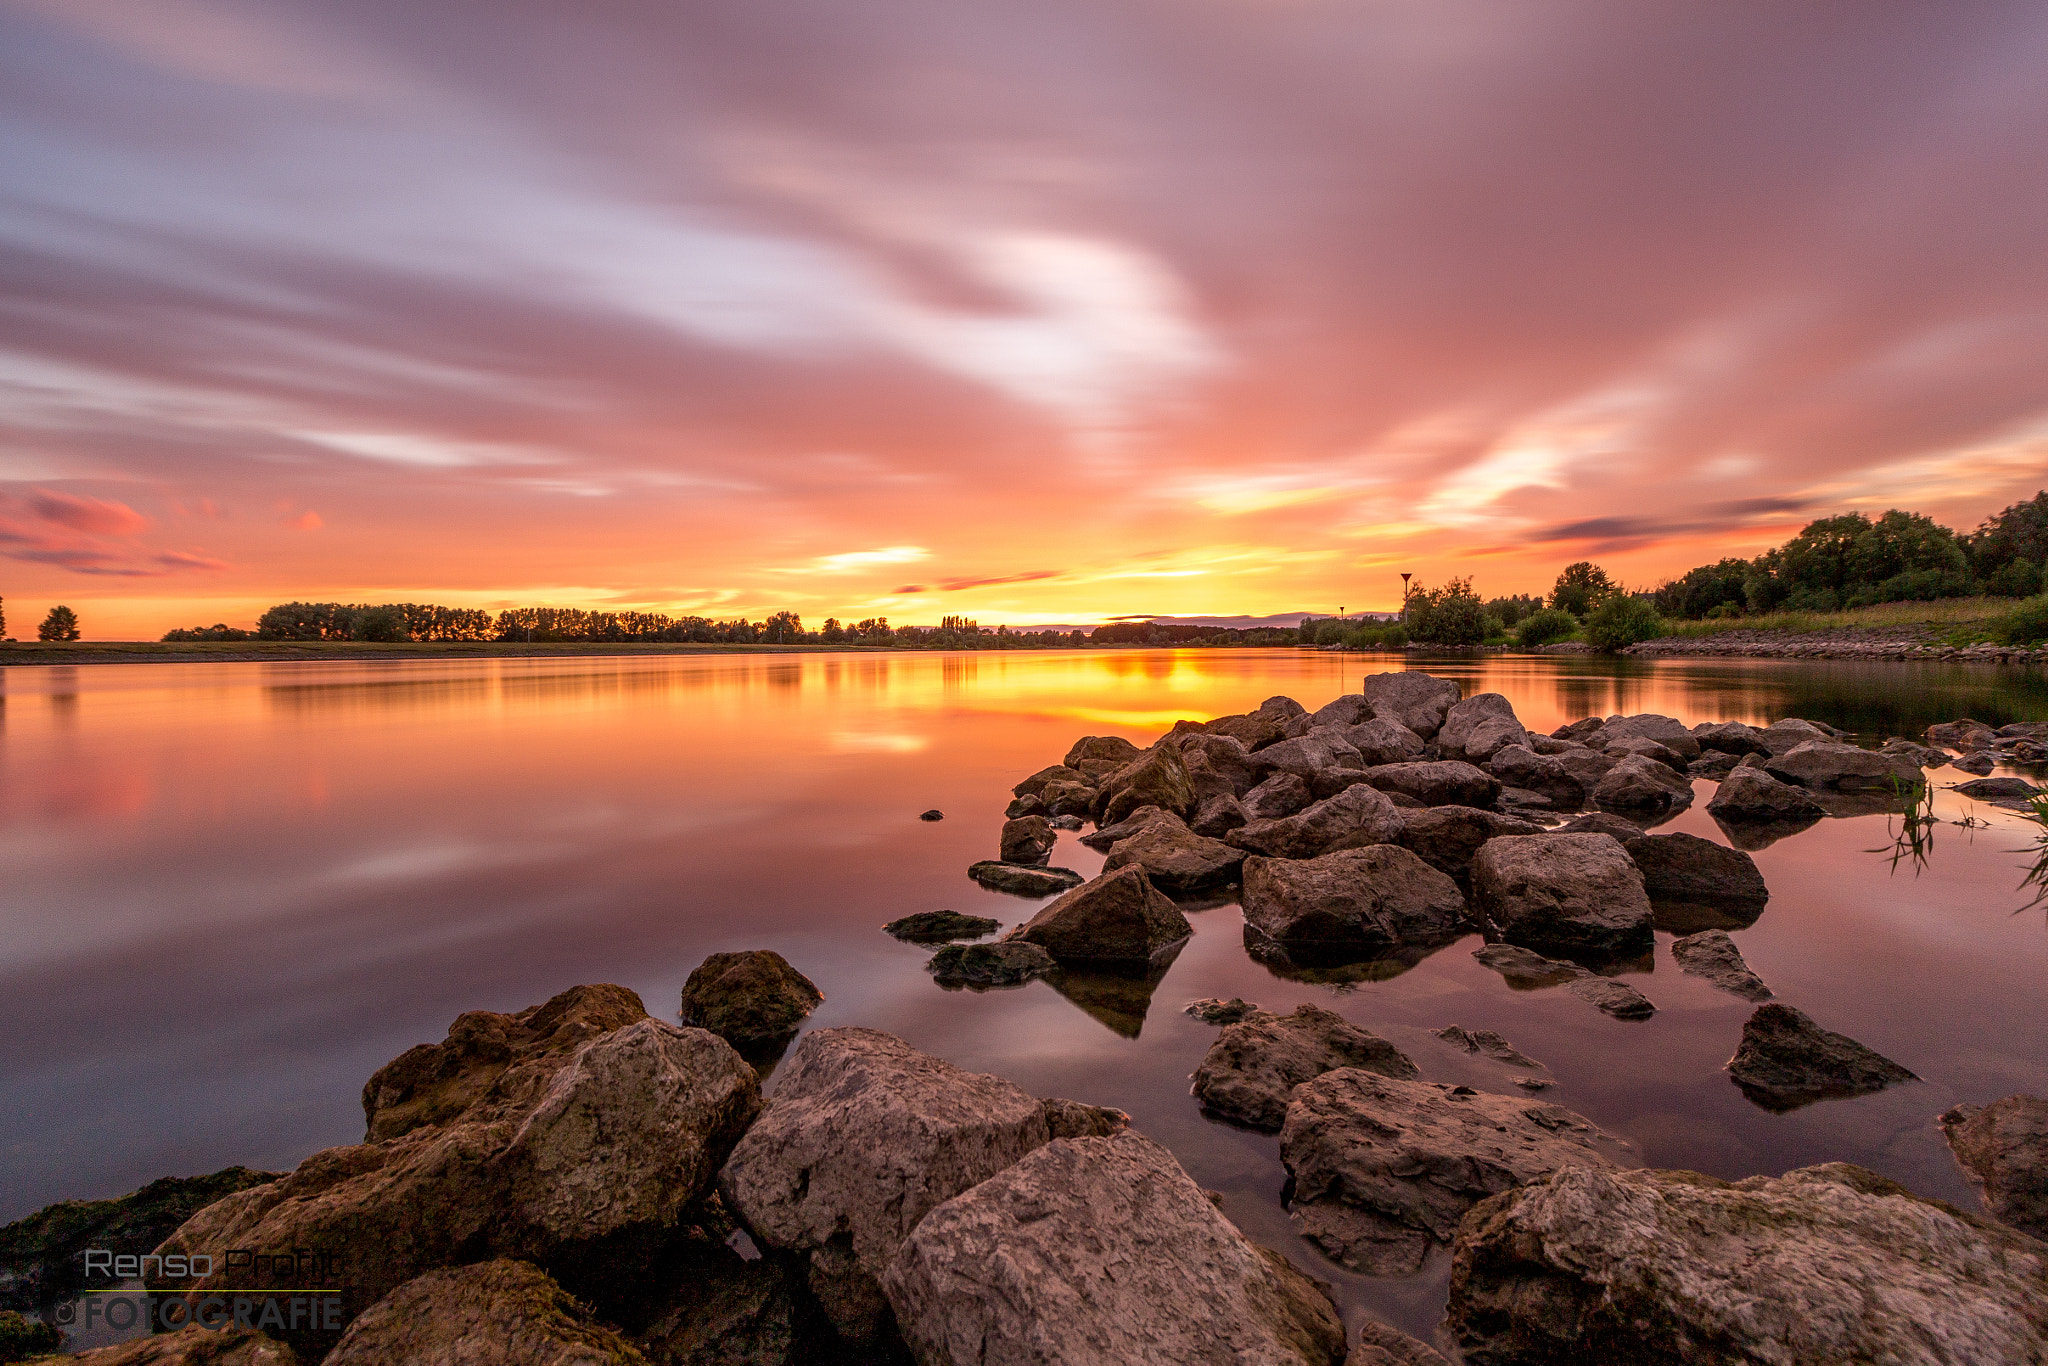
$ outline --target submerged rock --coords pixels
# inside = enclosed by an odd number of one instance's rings
[[[1302,1004],[1287,1016],[1258,1011],[1223,1030],[1194,1074],[1193,1092],[1206,1111],[1255,1129],[1278,1131],[1284,1122],[1290,1097],[1297,1085],[1337,1068],[1358,1067],[1392,1078],[1411,1079],[1419,1075],[1415,1065],[1391,1043],[1314,1004]]]
[[[1914,1073],[1844,1035],[1825,1030],[1797,1009],[1778,1003],[1761,1005],[1745,1024],[1739,1048],[1726,1065],[1733,1079],[1754,1102],[1773,1111],[1789,1110],[1820,1099],[1865,1094],[1918,1078]]]
[[[1403,726],[1426,741],[1438,733],[1450,708],[1460,700],[1460,688],[1454,681],[1435,678],[1420,670],[1369,675],[1364,679],[1362,691],[1372,718],[1390,720]]]
[[[1729,773],[1708,803],[1707,811],[1719,820],[1764,823],[1782,823],[1818,817],[1823,814],[1823,807],[1800,787],[1779,780],[1760,767],[1739,767]]]
[[[1243,850],[1215,839],[1198,835],[1182,826],[1154,823],[1114,845],[1103,865],[1106,873],[1131,865],[1141,868],[1155,886],[1169,893],[1189,893],[1235,882],[1246,855]]]
[[[994,919],[967,915],[950,910],[914,913],[882,926],[885,932],[899,939],[919,943],[933,943],[978,938],[995,932],[1002,923]]]
[[[1640,871],[1619,842],[1604,834],[1504,836],[1487,841],[1473,860],[1471,875],[1475,904],[1498,925],[1502,938],[1514,944],[1612,952],[1645,945],[1652,939],[1651,909]]]
[[[1373,948],[1446,939],[1458,933],[1465,922],[1465,899],[1452,879],[1400,846],[1378,845],[1301,860],[1254,858],[1245,861],[1242,903],[1246,924],[1282,944],[1342,944]]]
[[[942,986],[999,986],[1021,983],[1054,971],[1057,967],[1056,960],[1040,945],[1015,942],[1000,942],[992,944],[949,945],[933,956],[925,967]]]
[[[1959,1105],[1941,1115],[1939,1123],[1956,1158],[1980,1189],[1985,1206],[1993,1217],[2034,1237],[2048,1240],[2048,1098],[2016,1093],[1987,1106]]]
[[[1253,822],[1229,834],[1228,842],[1242,849],[1278,858],[1308,859],[1339,850],[1387,843],[1397,837],[1404,823],[1401,813],[1384,794],[1369,786],[1356,784],[1291,816]]]
[[[980,861],[969,866],[968,873],[971,878],[989,889],[1028,898],[1042,898],[1079,886],[1083,880],[1080,874],[1069,869],[1010,864],[998,861]]]
[[[1281,1135],[1281,1158],[1293,1179],[1291,1209],[1300,1231],[1342,1266],[1372,1275],[1404,1275],[1417,1271],[1433,1243],[1449,1243],[1467,1210],[1480,1200],[1571,1166],[1611,1167],[1626,1156],[1629,1145],[1568,1109],[1523,1098],[1484,1094],[1468,1088],[1392,1079],[1362,1069],[1346,1068],[1323,1074],[1295,1090]]]
[[[1749,969],[1739,950],[1727,933],[1719,929],[1710,929],[1675,939],[1671,946],[1673,956],[1684,972],[1704,978],[1718,988],[1753,1001],[1769,999],[1773,994],[1770,988]]]
[[[683,1022],[707,1029],[743,1049],[788,1037],[825,997],[815,984],[772,950],[711,954],[688,978],[680,996]]]
[[[1024,864],[1043,864],[1057,843],[1057,835],[1049,820],[1036,814],[1006,821],[1000,835],[1000,860],[1005,863]]]
[[[598,1322],[551,1278],[530,1264],[502,1259],[430,1272],[394,1290],[356,1318],[322,1366],[389,1366],[393,1363],[493,1363],[530,1362],[542,1366],[647,1366],[646,1359],[632,1343]]]
[[[1263,1366],[1337,1366],[1346,1354],[1342,1324],[1323,1290],[1281,1257],[1250,1242],[1211,1202],[1164,1148],[1127,1129],[1113,1136],[1058,1139],[922,1217],[892,1261],[883,1282],[904,1339],[918,1360],[931,1366],[1040,1366],[1044,1363],[1116,1362],[1119,1366],[1180,1366],[1200,1362],[1238,1362]]]
[[[1147,964],[1174,949],[1192,933],[1192,928],[1173,901],[1153,886],[1140,867],[1127,866],[1105,874],[1064,894],[1005,936],[1005,940],[1039,944],[1061,962]]]
[[[1597,974],[1579,964],[1570,961],[1547,958],[1525,948],[1507,944],[1490,944],[1473,953],[1479,963],[1501,973],[1511,986],[1526,990],[1562,985],[1574,996],[1619,1019],[1643,1019],[1655,1012],[1655,1004],[1629,985]]]
[[[1467,1053],[1481,1054],[1510,1065],[1529,1068],[1543,1068],[1542,1064],[1522,1053],[1497,1032],[1489,1030],[1467,1031],[1456,1025],[1430,1031],[1446,1043]]]
[[[1206,998],[1187,1003],[1183,1009],[1184,1013],[1205,1023],[1220,1025],[1234,1024],[1261,1010],[1256,1004],[1234,997],[1227,1000],[1219,998]]]
[[[1406,815],[1397,842],[1437,869],[1453,876],[1465,875],[1476,852],[1490,839],[1504,835],[1530,835],[1542,833],[1543,827],[1520,817],[1468,807],[1452,805],[1418,810]]]
[[[2042,790],[2026,780],[2012,777],[1977,779],[1955,785],[1952,790],[1963,796],[1977,800],[2014,799],[2027,799],[2039,794]]]
[[[2048,1249],[1844,1163],[1731,1182],[1686,1171],[1618,1170],[1581,1163],[1486,1202],[1460,1228],[1453,1264],[1447,1322],[1471,1362],[1737,1363],[1778,1366],[1831,1363],[2019,1363],[2048,1357]]]
[[[1759,909],[1769,898],[1768,888],[1751,855],[1683,832],[1664,835],[1638,834],[1623,841],[1623,846],[1642,874],[1646,893],[1652,898],[1707,903],[1731,902],[1753,904]]]

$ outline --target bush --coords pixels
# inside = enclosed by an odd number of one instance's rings
[[[1988,577],[1984,586],[1987,594],[1995,596],[2025,598],[2041,592],[2043,585],[2043,576],[2040,567],[2025,559],[2014,559]]]
[[[1487,617],[1482,602],[1472,591],[1469,578],[1455,578],[1439,589],[1418,589],[1408,598],[1406,626],[1412,639],[1423,643],[1447,646],[1471,646],[1480,644],[1487,635]]]
[[[2036,646],[2048,641],[2048,594],[2043,594],[2020,603],[2000,619],[1997,629],[1998,639],[2005,644],[2015,646]]]
[[[224,641],[243,641],[256,638],[255,633],[248,630],[230,627],[219,622],[211,626],[174,629],[164,634],[160,639],[165,642]]]
[[[1562,640],[1574,634],[1579,628],[1579,623],[1568,610],[1557,609],[1543,609],[1521,620],[1517,634],[1517,642],[1523,649],[1530,649]]]
[[[1586,620],[1584,629],[1587,639],[1602,651],[1616,652],[1628,646],[1657,637],[1665,632],[1663,621],[1650,604],[1631,595],[1618,594],[1606,599],[1596,606]]]

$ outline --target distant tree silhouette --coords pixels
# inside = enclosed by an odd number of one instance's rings
[[[1581,619],[1604,599],[1620,591],[1620,586],[1600,567],[1588,561],[1580,561],[1566,567],[1555,581],[1548,606],[1569,611]]]
[[[38,629],[39,640],[46,642],[78,641],[81,634],[77,616],[68,606],[59,605],[53,607]]]

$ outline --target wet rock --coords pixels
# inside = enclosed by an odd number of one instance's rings
[[[1183,914],[1166,895],[1153,886],[1141,868],[1127,865],[1070,890],[1005,936],[1005,940],[1039,944],[1060,961],[1146,964],[1184,941],[1193,931]]]
[[[918,820],[928,822],[936,822],[944,819],[944,813],[934,807],[919,814]]]
[[[1202,801],[1189,825],[1194,833],[1214,839],[1220,838],[1250,822],[1251,818],[1236,797],[1219,793]]]
[[[1716,723],[1703,723],[1694,727],[1691,732],[1702,751],[1722,752],[1740,756],[1751,753],[1768,754],[1770,750],[1757,729],[1739,722],[1727,721]]]
[[[1195,808],[1195,794],[1186,766],[1178,752],[1170,746],[1161,745],[1147,751],[1109,777],[1102,786],[1103,804],[1100,817],[1102,824],[1115,823],[1142,806],[1155,806],[1185,819]]]
[[[1939,1123],[1956,1158],[1980,1188],[1985,1207],[1994,1218],[2037,1238],[2048,1240],[2048,1098],[2016,1093],[1987,1106],[1959,1105],[1941,1115]]]
[[[949,910],[913,914],[891,922],[882,928],[892,936],[909,942],[934,943],[977,938],[993,933],[1000,927],[1000,922],[991,918],[971,916]]]
[[[1419,1076],[1415,1065],[1391,1043],[1320,1007],[1304,1003],[1287,1016],[1258,1011],[1221,1032],[1194,1074],[1193,1092],[1206,1111],[1252,1128],[1278,1132],[1286,1117],[1289,1099],[1296,1086],[1337,1068],[1354,1067],[1402,1080]]]
[[[1365,765],[1370,766],[1404,762],[1418,759],[1426,747],[1424,739],[1397,721],[1384,718],[1374,718],[1340,732],[1346,742],[1358,751]]]
[[[1000,835],[1000,862],[1019,864],[1037,864],[1044,863],[1057,843],[1057,835],[1047,818],[1034,815],[1006,821]]]
[[[1591,794],[1601,781],[1615,766],[1619,760],[1600,751],[1582,747],[1575,747],[1552,755],[1563,770],[1577,782],[1586,793]]]
[[[1500,748],[1491,758],[1487,770],[1507,787],[1527,790],[1538,794],[1548,802],[1564,809],[1577,808],[1584,800],[1587,791],[1559,758],[1539,755],[1525,746],[1512,744]]]
[[[1690,761],[1676,750],[1657,741],[1642,736],[1616,741],[1606,746],[1603,752],[1618,763],[1626,758],[1635,757],[1654,760],[1682,776],[1690,773]]]
[[[1386,796],[1373,788],[1362,784],[1350,787],[1289,817],[1255,821],[1229,834],[1227,842],[1242,849],[1278,858],[1307,859],[1338,850],[1386,843],[1398,837],[1404,817]]]
[[[1168,893],[1196,892],[1236,881],[1246,852],[1218,840],[1198,835],[1183,827],[1158,822],[1115,844],[1104,863],[1105,874],[1133,864],[1143,870],[1154,886]]]
[[[1284,695],[1275,695],[1262,702],[1254,714],[1270,715],[1285,720],[1290,720],[1308,715],[1307,710],[1300,702]]]
[[[1986,1363],[2041,1360],[2048,1351],[2043,1246],[1914,1194],[1874,1173],[1842,1163],[1731,1183],[1686,1171],[1618,1171],[1583,1163],[1486,1202],[1462,1226],[1454,1255],[1447,1321],[1469,1360],[1477,1362],[1808,1363]]]
[[[1493,806],[1501,788],[1499,780],[1467,762],[1451,761],[1417,762],[1374,766],[1365,770],[1364,782],[1384,791],[1405,793],[1429,807],[1452,805],[1485,808]]]
[[[1941,749],[1916,744],[1902,738],[1894,738],[1886,741],[1881,748],[1881,752],[1901,759],[1922,769],[1945,767],[1952,756]]]
[[[1623,841],[1624,848],[1643,875],[1645,889],[1650,898],[1691,902],[1761,904],[1767,901],[1770,893],[1751,855],[1687,833],[1656,835],[1639,833]]]
[[[1426,740],[1436,736],[1450,708],[1460,700],[1460,689],[1454,681],[1436,678],[1419,671],[1371,674],[1364,679],[1363,690],[1372,717],[1396,722]]]
[[[1033,943],[998,942],[993,944],[950,945],[942,949],[928,961],[926,968],[940,985],[989,987],[1018,984],[1054,971],[1058,964],[1045,949]]]
[[[1769,987],[1749,969],[1739,950],[1727,933],[1719,929],[1710,929],[1675,939],[1671,946],[1673,956],[1684,972],[1704,978],[1718,988],[1753,1001],[1765,1000],[1773,995]]]
[[[1599,779],[1592,790],[1592,797],[1599,806],[1612,810],[1658,814],[1690,803],[1693,794],[1689,778],[1665,764],[1637,755],[1631,755],[1620,760]]]
[[[1348,1067],[1323,1074],[1295,1089],[1281,1134],[1281,1156],[1293,1180],[1292,1210],[1298,1229],[1339,1264],[1370,1275],[1404,1275],[1418,1270],[1432,1243],[1450,1243],[1466,1211],[1481,1200],[1570,1166],[1611,1167],[1624,1158],[1628,1145],[1570,1110],[1520,1097],[1490,1095],[1467,1088],[1388,1078]]]
[[[1408,850],[1391,844],[1337,851],[1311,859],[1255,858],[1245,861],[1242,900],[1245,923],[1282,944],[1323,943],[1375,948],[1451,938],[1465,926],[1465,900],[1455,881]]]
[[[1049,817],[1048,822],[1054,830],[1078,831],[1083,828],[1083,821],[1080,816],[1071,814]]]
[[[1042,1102],[1001,1078],[968,1072],[920,1052],[896,1037],[866,1028],[835,1028],[807,1034],[782,1070],[775,1098],[733,1151],[718,1178],[721,1197],[759,1245],[805,1258],[810,1288],[842,1337],[869,1342],[882,1333],[888,1312],[877,1280],[910,1231],[939,1204],[989,1178],[1047,1142],[1049,1135]]]
[[[1951,750],[1975,750],[1990,747],[1999,737],[1999,732],[1984,723],[1964,718],[1954,722],[1930,725],[1923,734],[1927,744]]]
[[[1768,1110],[1785,1111],[1825,1098],[1862,1095],[1918,1078],[1913,1073],[1846,1036],[1823,1029],[1796,1008],[1772,1002],[1759,1007],[1746,1022],[1739,1047],[1727,1065],[1732,1078],[1751,1099]]]
[[[1397,842],[1440,871],[1459,877],[1466,873],[1474,856],[1487,840],[1503,835],[1542,834],[1542,827],[1520,817],[1468,807],[1452,805],[1417,810],[1405,816]]]
[[[1637,822],[1613,813],[1596,811],[1579,815],[1548,834],[1605,834],[1624,842],[1645,835],[1644,827]]]
[[[2042,790],[2026,780],[2012,777],[1982,778],[1955,785],[1952,790],[1965,797],[1986,801],[2001,799],[2027,799],[2039,794]]]
[[[1057,783],[1077,783],[1087,786],[1084,776],[1077,770],[1064,764],[1047,767],[1033,774],[1016,784],[1012,790],[1014,797],[1042,796],[1047,787]]]
[[[1502,748],[1509,745],[1525,745],[1528,737],[1518,720],[1508,699],[1501,693],[1483,693],[1459,702],[1448,710],[1443,726],[1436,738],[1440,750],[1447,759],[1462,759],[1477,765],[1484,765]]]
[[[1896,786],[1910,790],[1925,781],[1918,766],[1895,756],[1828,741],[1810,741],[1776,755],[1763,766],[1770,776],[1805,787],[1847,791],[1884,791]]]
[[[1680,766],[1699,756],[1702,742],[1692,730],[1673,718],[1655,714],[1608,717],[1597,733],[1597,744],[1610,753],[1630,741],[1645,740],[1664,746],[1680,758]]]
[[[1656,1008],[1652,1002],[1635,988],[1616,980],[1587,972],[1563,984],[1570,994],[1615,1018],[1626,1020],[1644,1019],[1655,1013]]]
[[[646,1359],[634,1345],[597,1321],[545,1273],[526,1263],[502,1259],[428,1273],[394,1290],[359,1316],[325,1360],[328,1366],[386,1366],[400,1362],[431,1366],[437,1363],[531,1363],[535,1366],[646,1366]]]
[[[301,1359],[289,1346],[253,1329],[230,1327],[217,1331],[192,1324],[177,1331],[52,1359],[81,1366],[298,1366]],[[626,1359],[637,1366],[638,1358]]]
[[[1027,815],[1045,814],[1048,808],[1038,795],[1014,798],[1005,808],[1005,819],[1013,819]]]
[[[1235,1024],[1261,1009],[1256,1004],[1234,997],[1227,1000],[1216,998],[1206,998],[1188,1003],[1184,1008],[1184,1013],[1205,1023],[1220,1025]]]
[[[1786,822],[1819,817],[1822,813],[1821,805],[1801,788],[1774,778],[1764,768],[1743,766],[1734,770],[1723,780],[1707,806],[1708,812],[1719,820],[1738,822]]]
[[[1426,1344],[1386,1324],[1369,1319],[1361,1324],[1358,1339],[1346,1360],[1345,1366],[1451,1366],[1447,1359]]]
[[[1048,1098],[1041,1103],[1046,1119],[1049,1138],[1109,1137],[1128,1128],[1131,1116],[1120,1110],[1059,1098]]]
[[[1542,1064],[1520,1052],[1501,1035],[1491,1030],[1467,1031],[1456,1025],[1430,1031],[1446,1043],[1469,1054],[1481,1054],[1510,1065],[1529,1068],[1543,1068]]]
[[[1801,744],[1815,741],[1830,742],[1835,738],[1832,731],[1798,718],[1785,718],[1758,732],[1758,737],[1772,756],[1784,754]]]
[[[1123,766],[1119,761],[1106,759],[1084,759],[1074,766],[1087,784],[1098,787]]]
[[[688,977],[680,998],[683,1022],[707,1029],[739,1047],[745,1048],[788,1036],[825,998],[812,981],[794,969],[779,953],[765,950],[712,954]]]
[[[1700,758],[1691,762],[1685,771],[1689,777],[1704,778],[1717,781],[1723,778],[1737,766],[1740,760],[1736,754],[1724,751],[1706,750]]]
[[[1063,761],[1065,766],[1078,769],[1081,762],[1090,760],[1109,761],[1120,767],[1138,759],[1144,751],[1128,739],[1112,736],[1087,736],[1077,741],[1069,750]]]
[[[1252,821],[1276,819],[1295,814],[1313,802],[1314,798],[1307,781],[1296,773],[1276,772],[1249,790],[1241,800],[1242,809]]]
[[[1083,880],[1080,874],[1069,869],[1019,865],[990,860],[970,864],[968,875],[983,886],[992,890],[1029,898],[1044,898],[1080,885]]]
[[[1962,772],[1980,776],[1991,774],[1996,763],[1988,752],[1979,751],[1954,760],[1952,766]]]
[[[1105,853],[1117,843],[1137,833],[1153,823],[1164,823],[1175,827],[1186,828],[1186,822],[1179,816],[1150,806],[1139,808],[1131,812],[1118,822],[1103,826],[1097,830],[1080,838],[1080,843],[1099,852]]]
[[[1655,1005],[1632,986],[1596,974],[1578,963],[1549,958],[1510,944],[1491,944],[1473,952],[1479,963],[1501,973],[1511,986],[1526,990],[1562,985],[1571,995],[1619,1019],[1643,1019],[1655,1013]]]
[[[1039,795],[1044,814],[1051,816],[1075,815],[1080,816],[1091,816],[1097,807],[1097,790],[1087,781],[1061,781],[1048,784]]]
[[[1513,944],[1611,952],[1647,945],[1651,939],[1651,909],[1640,872],[1621,844],[1607,835],[1502,836],[1488,841],[1473,859],[1471,878],[1475,904],[1498,925],[1502,938]]]
[[[919,1361],[936,1366],[1009,1366],[1061,1362],[1114,1362],[1121,1366],[1181,1366],[1195,1362],[1240,1362],[1274,1366],[1334,1366],[1344,1358],[1344,1329],[1325,1293],[1280,1256],[1254,1245],[1215,1208],[1165,1149],[1128,1129],[1111,1137],[1056,1140],[927,1215],[910,1234],[884,1276],[885,1288],[905,1340]]]

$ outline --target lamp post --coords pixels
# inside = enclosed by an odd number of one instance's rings
[[[1401,618],[1404,624],[1406,623],[1410,591],[1410,582],[1413,572],[1403,572],[1399,575],[1403,581],[1403,603]]]

